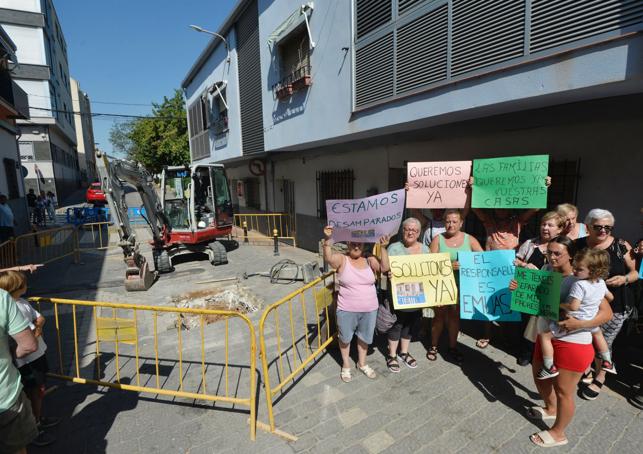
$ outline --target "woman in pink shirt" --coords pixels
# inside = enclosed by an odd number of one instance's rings
[[[352,381],[352,374],[350,362],[350,344],[354,335],[357,335],[357,343],[358,359],[356,367],[370,379],[374,379],[376,375],[375,371],[366,363],[368,345],[372,343],[375,328],[378,306],[378,300],[375,286],[376,274],[381,271],[380,263],[374,256],[364,257],[363,243],[348,242],[348,254],[333,252],[331,239],[333,230],[332,226],[326,226],[324,230],[323,254],[325,262],[337,271],[339,286],[336,317],[340,350],[343,362],[340,375],[341,381],[348,382]],[[388,242],[388,238],[381,238],[380,243],[385,247]],[[386,248],[382,247],[382,255],[386,257]]]

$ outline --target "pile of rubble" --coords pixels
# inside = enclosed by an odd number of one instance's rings
[[[193,292],[173,297],[170,302],[178,308],[188,308],[221,310],[232,311],[244,314],[256,312],[263,306],[263,300],[253,293],[247,288],[238,284],[229,286]],[[181,315],[181,321],[182,329],[187,329],[198,328],[200,324],[200,315],[186,313]],[[206,324],[213,323],[226,317],[216,314],[213,314],[204,316]]]

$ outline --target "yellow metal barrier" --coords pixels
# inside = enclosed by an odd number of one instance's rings
[[[54,320],[45,325],[45,338],[50,344],[55,334],[57,372],[48,374],[53,377],[79,383],[153,394],[247,406],[249,410],[250,438],[256,440],[256,347],[254,326],[248,317],[235,311],[122,304],[51,298],[30,298],[32,302],[38,304],[40,312]],[[229,332],[238,333],[238,326],[247,325],[248,335],[249,364],[232,364],[229,357]],[[208,348],[208,358],[219,354],[219,362],[206,361],[206,326],[212,322],[210,333],[224,339],[224,345],[216,350]],[[177,345],[177,358],[160,357],[159,342],[163,345]],[[158,328],[162,322],[171,322],[176,329],[175,339],[170,330]],[[242,381],[249,383],[247,397],[238,397]],[[111,379],[102,379],[110,373]],[[166,347],[163,355],[168,355]],[[219,387],[224,391],[218,394]]]
[[[15,240],[11,239],[1,244],[0,245],[0,269],[9,268],[17,265],[17,261],[15,245]]]
[[[335,285],[335,272],[331,271],[288,295],[266,308],[260,320],[259,329],[260,352],[270,428],[275,433],[275,423],[273,411],[273,400],[278,393],[283,392],[289,383],[294,383],[296,377],[323,352],[334,339],[335,333],[331,326],[334,315],[331,308]],[[285,323],[280,325],[280,310],[285,313]],[[282,330],[287,334],[282,344]],[[267,335],[275,343],[266,341]],[[272,324],[267,323],[269,318],[273,320]]]
[[[45,264],[76,253],[76,235],[74,226],[66,226],[62,227],[35,232],[18,236],[14,239],[16,252],[17,261],[19,265],[34,263],[40,263]]]
[[[77,229],[77,250],[103,250],[109,248],[110,230],[110,223],[105,221],[101,222],[89,223],[79,225]]]
[[[233,237],[238,239],[242,238],[244,242],[265,243],[273,240],[275,230],[279,241],[285,241],[292,242],[292,245],[296,248],[295,227],[294,217],[286,213],[259,213],[255,214],[234,214],[234,222]]]

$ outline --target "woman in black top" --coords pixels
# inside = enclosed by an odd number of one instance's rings
[[[634,253],[629,243],[622,239],[615,238],[612,234],[614,223],[614,217],[609,211],[601,209],[593,209],[588,214],[585,220],[588,230],[588,236],[574,241],[578,251],[588,247],[608,251],[610,258],[609,276],[605,283],[614,296],[611,306],[613,311],[613,319],[601,326],[605,338],[611,351],[613,342],[630,314],[634,303],[633,286],[638,279],[638,273],[635,267]],[[582,389],[582,396],[589,400],[596,399],[605,380],[605,372],[600,369],[600,365],[597,361],[596,366],[597,373],[591,384]]]

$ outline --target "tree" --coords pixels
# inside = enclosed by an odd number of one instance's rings
[[[150,171],[157,173],[166,165],[184,165],[190,161],[187,122],[183,97],[180,90],[175,90],[172,98],[164,97],[162,104],[153,103],[152,116],[140,118],[114,125],[110,132],[110,141],[117,152],[125,153],[129,159],[137,161]]]

